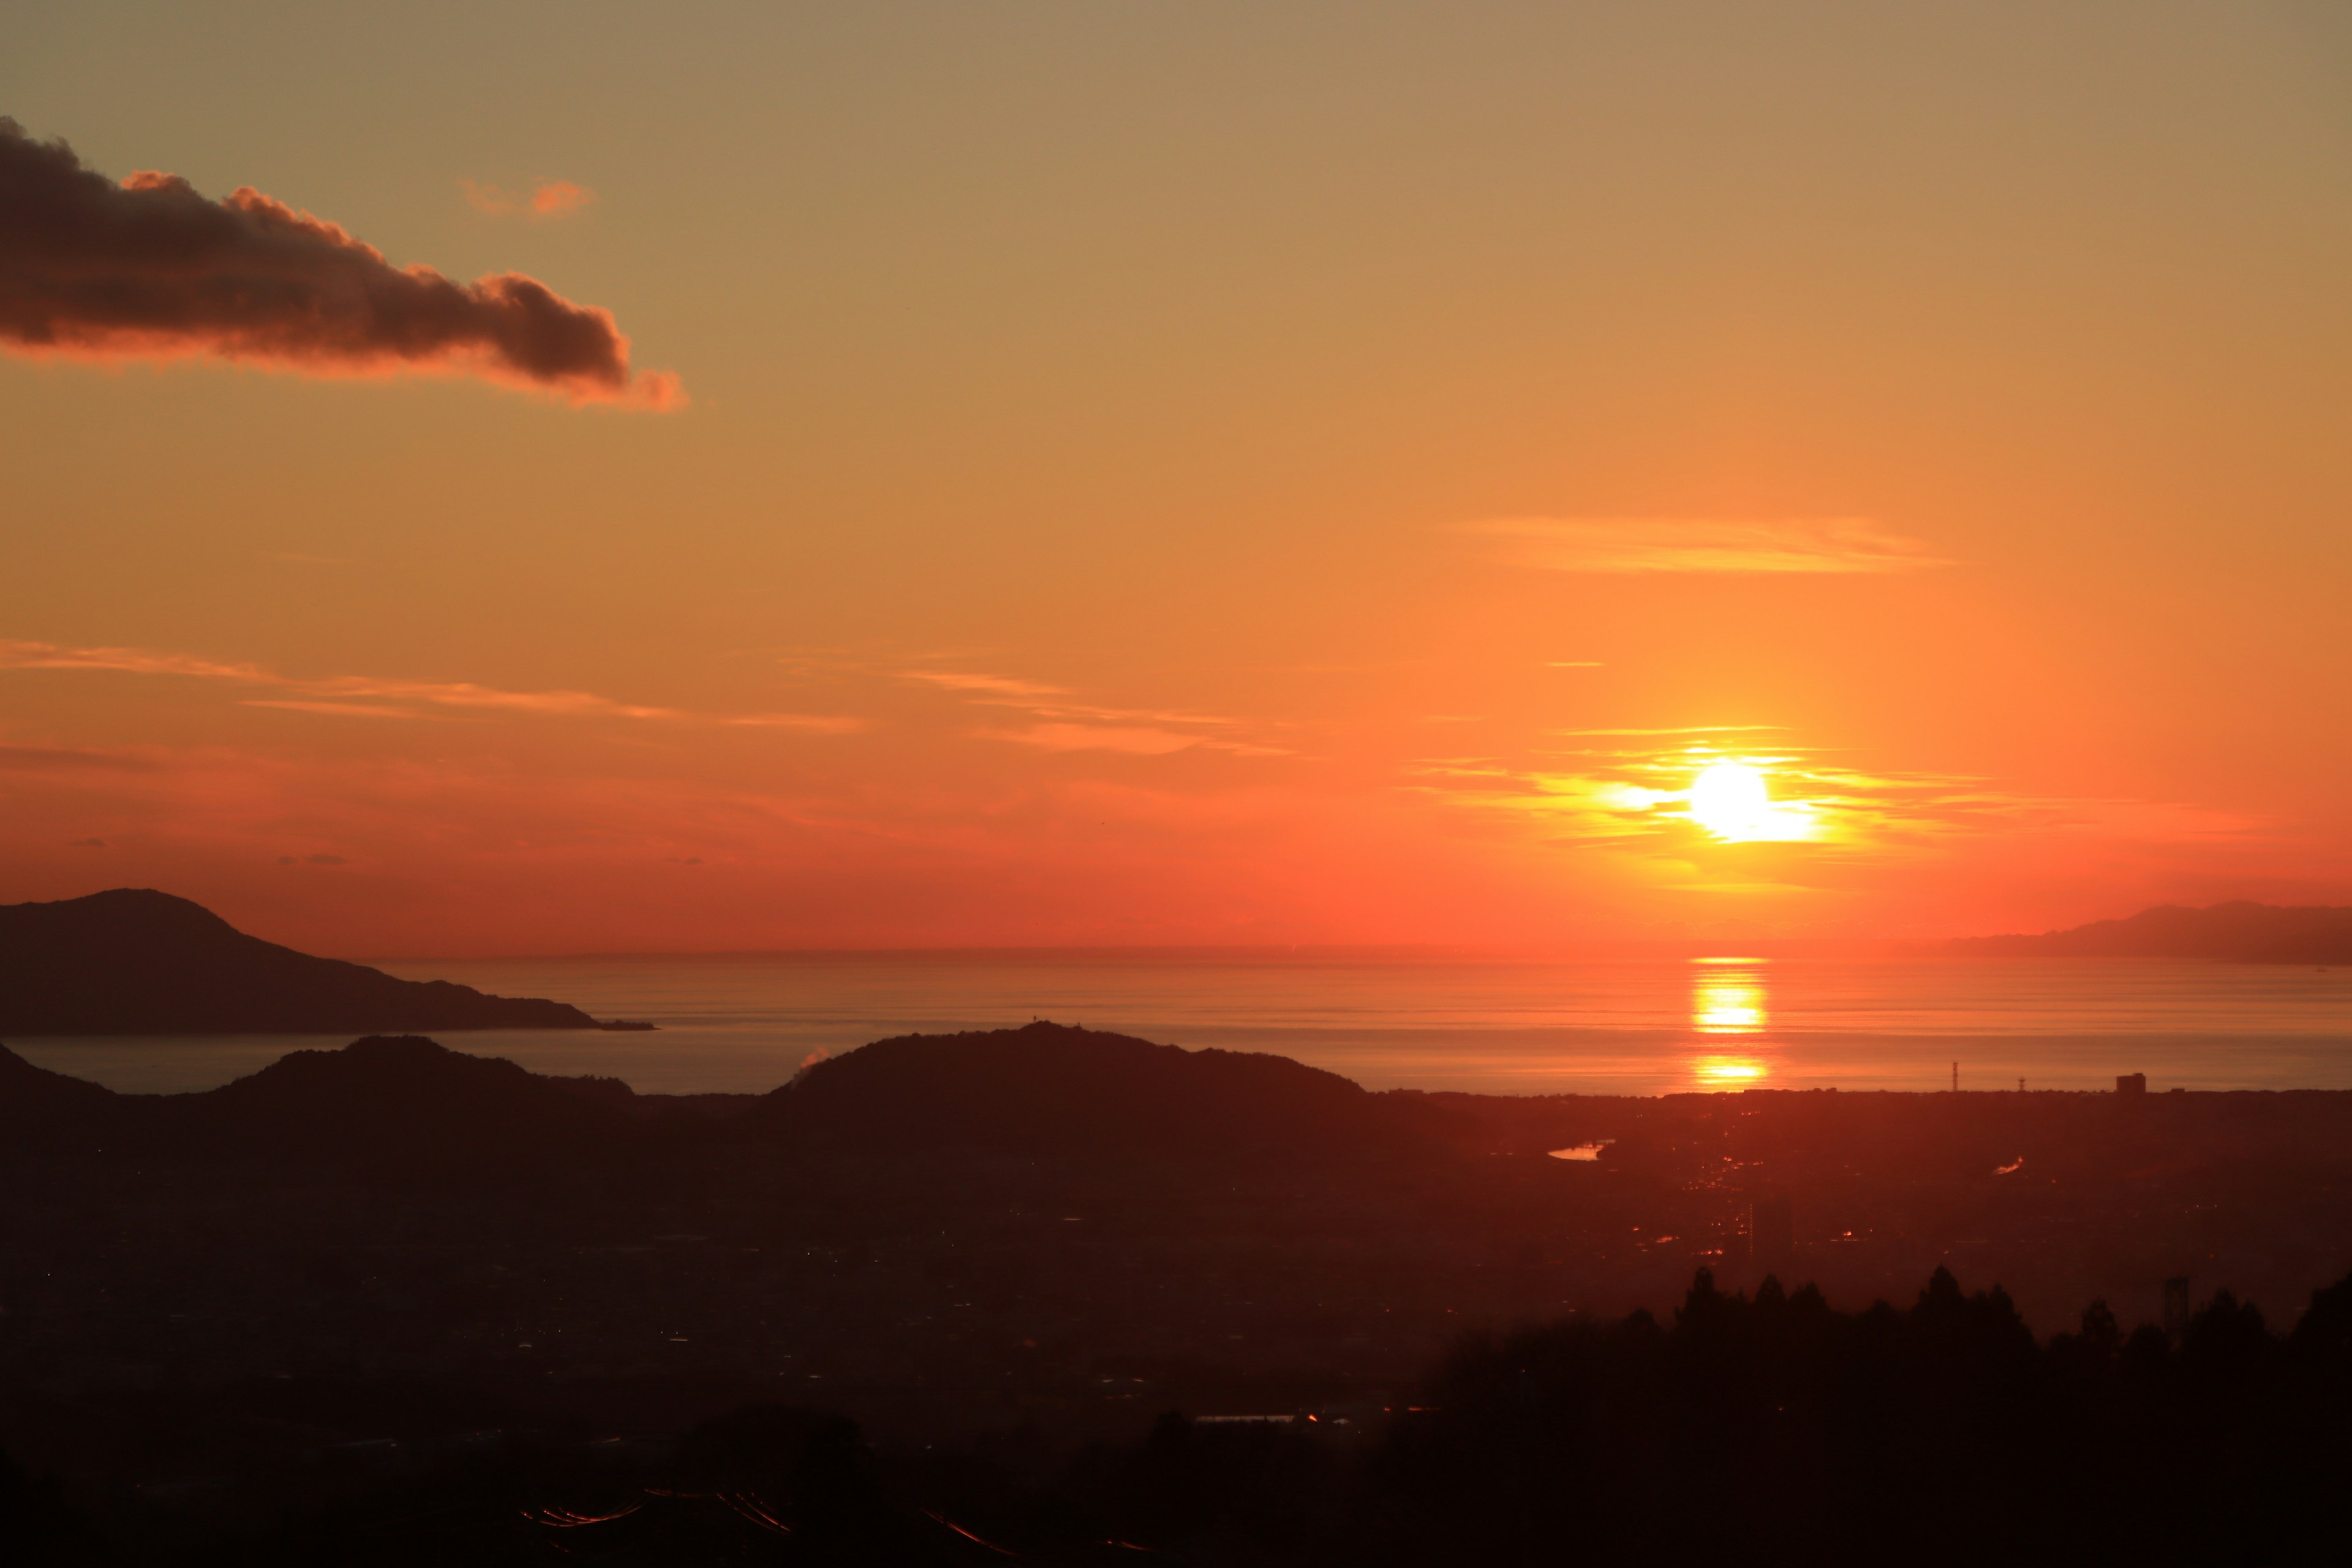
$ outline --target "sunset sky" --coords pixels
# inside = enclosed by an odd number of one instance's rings
[[[1079,4],[184,5],[18,4],[0,51],[0,111],[105,178],[74,245],[0,237],[0,902],[152,885],[308,950],[377,956],[899,945],[1585,942],[1609,938],[1924,937],[2057,926],[2167,901],[2352,902],[2352,10],[2336,4]],[[147,237],[146,219],[213,225],[336,300],[411,301],[438,338],[297,309],[264,320]],[[181,314],[133,332],[91,313],[126,268]]]

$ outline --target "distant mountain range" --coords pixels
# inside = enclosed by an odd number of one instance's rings
[[[576,1007],[550,1000],[499,997],[454,983],[405,981],[362,964],[315,957],[247,935],[196,903],[155,890],[121,889],[62,901],[0,906],[0,1036],[246,1033],[345,1033],[498,1028],[607,1028]]]
[[[766,1095],[639,1095],[620,1079],[537,1075],[509,1060],[456,1052],[421,1036],[368,1037],[337,1050],[299,1050],[215,1090],[171,1095],[123,1094],[30,1064],[0,1045],[0,1142],[78,1148],[94,1141],[182,1164],[296,1167],[394,1184],[495,1174],[636,1172],[654,1164],[723,1160],[726,1148],[793,1148],[816,1163],[935,1168],[944,1161],[1278,1165],[1304,1157],[1343,1164],[1433,1152],[1445,1142],[1486,1135],[1430,1096],[1370,1094],[1350,1080],[1282,1058],[1151,1044],[1136,1038],[1040,1022],[1011,1030],[889,1039],[818,1064]]]
[[[1947,950],[1962,956],[2082,957],[2134,957],[2328,964],[2352,963],[2352,908],[2322,906],[2284,907],[2235,900],[2202,908],[2159,906],[2126,919],[2105,921],[2037,935],[2004,935],[1954,941]]]
[[[608,1152],[634,1117],[636,1097],[618,1080],[538,1076],[508,1060],[461,1054],[420,1037],[370,1037],[335,1051],[299,1050],[248,1076],[210,1091],[160,1096],[114,1093],[96,1084],[37,1068],[0,1046],[0,1133],[23,1149],[95,1139],[180,1164],[289,1167],[400,1182],[429,1181],[454,1173],[478,1175],[583,1162],[600,1148]]]

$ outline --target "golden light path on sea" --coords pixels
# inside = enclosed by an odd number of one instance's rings
[[[1744,957],[1708,957],[1693,961],[1689,1026],[1710,1044],[1762,1036],[1769,1022],[1766,962]],[[1770,1076],[1769,1064],[1756,1054],[1711,1049],[1694,1056],[1688,1065],[1693,1086],[1701,1089],[1734,1089],[1757,1085]]]

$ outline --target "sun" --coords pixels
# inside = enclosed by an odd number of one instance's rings
[[[1762,772],[1745,763],[1727,761],[1714,763],[1699,773],[1687,793],[1688,816],[1722,840],[1738,841],[1759,837],[1767,827],[1774,809]]]

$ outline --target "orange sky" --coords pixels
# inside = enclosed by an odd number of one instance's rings
[[[1555,942],[1620,936],[1930,935],[2067,924],[2166,900],[2352,900],[2346,603],[2352,600],[2352,23],[2331,5],[887,5],[354,8],[32,4],[0,59],[0,110],[111,177],[168,170],[215,198],[245,184],[454,280],[516,271],[614,317],[638,369],[678,377],[682,408],[593,407],[467,374],[353,379],[251,365],[0,354],[0,900],[162,886],[280,941],[359,955],[1036,942]],[[1776,842],[1725,843],[1687,819],[1679,792],[1715,758],[1746,758],[1808,826]]]

